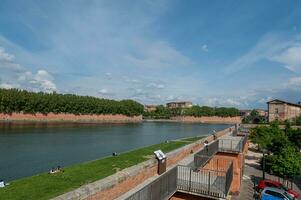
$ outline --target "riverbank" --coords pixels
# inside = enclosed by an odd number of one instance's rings
[[[195,137],[191,138],[186,138],[179,140],[174,140],[167,143],[163,143],[146,147],[123,153],[115,157],[110,156],[105,158],[84,163],[65,168],[63,172],[51,175],[47,173],[44,173],[11,182],[9,186],[0,189],[0,197],[7,200],[39,199],[48,199],[70,191],[81,186],[104,178],[124,169],[145,161],[153,157],[153,152],[158,149],[160,149],[164,152],[169,152],[194,142],[201,139],[203,137]]]
[[[228,117],[210,116],[197,117],[191,116],[175,116],[177,117],[173,117],[170,119],[143,119],[143,121],[148,122],[173,122],[180,123],[178,122],[185,123],[195,123],[214,124],[239,124],[241,123],[241,119],[239,116],[235,117]]]
[[[102,115],[86,115],[88,114],[83,115],[79,115],[64,113],[55,114],[53,113],[44,114],[40,113],[33,114],[15,113],[8,114],[2,113],[0,113],[0,122],[52,122],[52,123],[56,122],[60,123],[64,122],[79,123],[137,123],[142,122],[142,115],[136,116],[129,116],[118,114],[114,115],[110,114]]]

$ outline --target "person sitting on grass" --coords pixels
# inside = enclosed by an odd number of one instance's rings
[[[49,172],[51,174],[58,173],[59,172],[63,172],[63,168],[62,170],[61,166],[59,166],[55,169],[53,166]]]
[[[4,188],[5,186],[5,184],[3,180],[0,180],[0,188]]]

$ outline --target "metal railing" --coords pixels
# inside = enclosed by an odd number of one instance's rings
[[[194,164],[195,168],[199,168],[204,166],[210,159],[211,157],[217,153],[219,148],[219,144],[218,140],[217,140],[212,143],[208,145],[208,148],[205,147],[194,155]]]
[[[242,152],[247,141],[247,136],[238,136],[234,138],[240,138],[238,139],[226,138],[222,138],[218,140],[219,142],[219,151],[222,152],[231,152],[238,153]]]
[[[232,178],[231,173],[233,176],[233,166],[232,161],[228,168],[224,171],[219,171],[204,169],[197,171],[195,171],[191,168],[187,166],[178,166],[178,174],[177,187],[179,191],[192,193],[203,196],[207,196],[219,198],[226,198],[230,188],[232,182]]]
[[[175,167],[163,174],[158,178],[135,193],[126,199],[127,200],[162,200],[169,199],[177,190],[177,181],[178,167]]]

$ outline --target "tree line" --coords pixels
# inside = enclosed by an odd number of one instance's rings
[[[102,99],[94,97],[88,96],[82,96],[70,94],[47,93],[39,92],[37,93],[24,90],[14,89],[0,89],[0,113],[7,113],[9,114],[15,112],[20,113],[20,112],[33,114],[37,113],[41,113],[45,114],[52,113],[58,114],[59,113],[67,113],[79,115],[82,114],[121,114],[129,116],[137,116],[143,114],[144,106],[137,102],[132,100],[123,100],[119,101],[106,99]]]
[[[290,123],[286,121],[286,125],[285,129],[280,129],[277,122],[273,122],[268,126],[259,126],[252,129],[249,137],[252,142],[258,145],[259,152],[264,149],[269,153],[267,154],[265,168],[267,172],[274,174],[281,177],[288,178],[292,178],[301,175],[301,129],[292,129]]]
[[[144,115],[145,118],[164,119],[170,119],[171,117],[178,116],[193,116],[197,117],[206,116],[210,116],[231,117],[240,116],[239,110],[235,108],[217,107],[212,107],[195,105],[190,108],[169,108],[162,105],[160,105],[156,107],[156,110],[149,112],[145,112]]]

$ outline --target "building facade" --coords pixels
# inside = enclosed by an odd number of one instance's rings
[[[144,110],[145,112],[149,112],[156,111],[157,110],[157,106],[155,105],[144,105]]]
[[[165,105],[169,108],[189,108],[193,106],[192,102],[186,101],[182,101],[184,102],[170,102]]]
[[[268,107],[268,118],[269,122],[276,120],[282,121],[286,120],[290,120],[301,115],[301,105],[300,103],[296,104],[280,100],[276,99],[268,102],[267,101]]]

